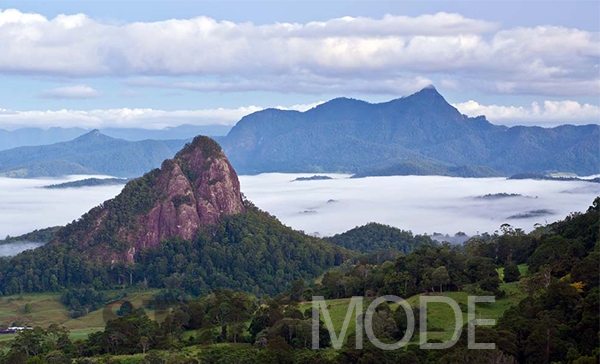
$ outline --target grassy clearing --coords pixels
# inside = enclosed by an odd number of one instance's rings
[[[338,299],[326,300],[327,308],[333,325],[338,336],[340,334],[351,300],[350,298],[345,298],[343,299]],[[356,323],[355,312],[353,312],[348,324],[347,337],[354,334],[356,330]],[[304,303],[299,306],[299,310],[303,312],[312,310],[312,302]],[[367,298],[363,302],[363,312],[367,309],[368,305],[373,301]],[[321,311],[321,319],[326,322],[323,316],[323,311]]]
[[[231,349],[239,349],[244,348],[249,349],[253,347],[249,344],[244,344],[240,343],[236,344],[232,343],[219,343],[221,344],[201,345],[188,346],[177,350],[176,352],[171,352],[171,354],[180,354],[189,357],[196,357],[205,350],[210,349],[224,348]],[[146,355],[142,354],[136,354],[132,355],[122,355],[114,356],[111,358],[119,360],[122,364],[141,364],[143,361]],[[161,351],[162,355],[167,355],[170,353],[167,351]],[[96,362],[101,363],[101,361],[99,360]]]
[[[428,303],[428,340],[437,340],[446,341],[452,338],[455,325],[455,316],[454,312],[450,306],[444,303]],[[493,303],[476,304],[475,315],[477,319],[493,319],[498,320],[507,309],[513,305],[517,305],[517,303],[526,296],[518,289],[518,282],[509,283],[505,283],[500,286],[508,294],[503,298],[497,300]],[[350,302],[350,298],[345,299],[327,300],[328,311],[337,334],[339,335],[347,313]],[[445,292],[441,295],[451,298],[463,307],[467,307],[468,303],[468,296],[473,295],[464,291],[459,292]],[[350,320],[346,338],[354,334],[356,326],[354,315]],[[419,307],[421,294],[405,300],[413,307]],[[300,310],[305,311],[313,308],[310,302],[301,304]],[[466,309],[461,313],[463,324],[467,322],[468,318],[468,314]],[[366,298],[363,303],[363,310],[366,310],[372,300]],[[397,308],[398,304],[390,304],[392,311]],[[418,332],[413,337],[413,341],[418,341]],[[323,314],[321,311],[321,317],[323,320]]]
[[[59,302],[60,294],[54,293],[41,293],[37,294],[27,294],[2,297],[0,300],[0,323],[9,326],[14,322],[20,321],[26,325],[46,327],[53,323],[63,323],[69,319],[69,315],[64,305]],[[31,311],[26,314],[25,306],[29,304]]]
[[[70,330],[72,339],[85,339],[89,333],[103,330],[105,326],[105,316],[110,318],[111,314],[102,309],[91,312],[87,315],[74,319],[70,317],[68,309],[60,301],[61,293],[37,293],[0,297],[0,324],[10,326],[14,323],[33,327],[38,326],[46,328],[52,324],[59,324]],[[149,300],[157,290],[149,290],[142,292],[132,290],[127,292],[127,299],[131,301],[134,306],[139,307]],[[0,335],[0,343],[14,339],[15,334]],[[107,292],[109,296],[123,293],[119,290]],[[149,317],[154,318],[153,310],[147,310]],[[118,309],[118,305],[110,309],[114,314]],[[30,306],[30,311],[26,312],[26,305]]]
[[[526,264],[521,264],[519,265],[518,266],[519,271],[521,275],[522,276],[527,275],[528,273],[528,265]]]
[[[105,326],[105,320],[116,316],[119,306],[116,305],[111,307],[93,311],[86,315],[75,319],[68,319],[61,323],[67,328],[72,331],[91,330],[97,331],[103,329]],[[149,290],[141,292],[128,292],[126,299],[130,301],[135,307],[142,307],[147,301],[152,299],[153,294],[157,292],[157,290]],[[154,319],[154,314],[153,310],[146,310],[146,311],[150,318]]]

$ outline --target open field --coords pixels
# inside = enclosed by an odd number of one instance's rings
[[[454,312],[451,307],[444,303],[428,303],[428,340],[440,340],[445,341],[450,339],[454,331],[455,323],[455,317]],[[511,283],[503,283],[500,288],[506,292],[506,297],[496,300],[496,302],[488,304],[477,304],[475,313],[477,319],[493,319],[498,320],[507,309],[513,305],[517,305],[525,296],[518,288],[518,282]],[[328,311],[337,334],[339,335],[347,313],[350,302],[350,298],[327,300]],[[470,293],[463,291],[458,292],[446,292],[439,294],[454,300],[461,306],[466,307]],[[420,302],[421,295],[409,297],[406,301],[413,307],[418,307]],[[356,325],[354,316],[352,316],[349,323],[348,330],[346,338],[354,334]],[[300,306],[301,311],[310,310],[313,304],[309,303],[305,303]],[[463,325],[467,323],[468,314],[466,308],[462,314]],[[372,299],[365,299],[363,303],[363,309],[366,310]],[[412,341],[418,341],[418,332],[415,332]],[[399,306],[396,304],[390,304],[390,308],[394,310]]]
[[[72,339],[85,339],[89,333],[103,330],[105,326],[105,317],[112,317],[111,313],[101,309],[91,312],[84,316],[75,319],[71,318],[67,307],[60,302],[61,293],[37,293],[0,297],[0,325],[11,326],[15,323],[21,326],[39,326],[45,328],[52,324],[59,324],[70,330]],[[141,292],[133,290],[126,290],[128,300],[132,302],[134,306],[139,307],[143,305],[145,301],[150,300],[157,290],[148,290]],[[16,335],[12,334],[0,335],[0,342],[11,340]],[[124,293],[120,291],[107,291],[109,296]],[[147,310],[148,315],[153,318],[153,310]],[[114,306],[110,311],[116,312],[119,306]],[[26,313],[26,305],[29,305],[29,311]]]

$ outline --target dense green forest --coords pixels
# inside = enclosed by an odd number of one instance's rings
[[[338,265],[359,255],[336,245],[303,234],[286,227],[267,213],[260,210],[247,201],[245,213],[224,217],[220,223],[199,235],[193,242],[176,239],[165,241],[160,246],[137,251],[135,264],[117,262],[109,266],[97,260],[91,260],[80,253],[74,240],[78,236],[74,232],[87,222],[87,218],[60,231],[59,235],[71,237],[68,244],[52,243],[38,249],[24,252],[13,258],[0,260],[0,291],[5,295],[29,292],[59,291],[65,288],[81,288],[92,287],[97,290],[109,289],[126,285],[137,285],[160,288],[182,288],[195,295],[206,294],[214,288],[228,288],[261,294],[276,294],[287,288],[293,280],[300,278],[309,279],[317,277],[326,269]],[[132,199],[141,203],[136,205],[127,205],[129,209],[144,208],[145,197]],[[121,222],[127,222],[128,212],[124,207]],[[110,200],[110,204],[119,204],[122,199]],[[112,232],[107,230],[105,236],[112,236]],[[132,191],[144,190],[131,188]],[[127,188],[123,191],[127,196]]]
[[[74,358],[76,363],[329,363],[478,363],[529,364],[546,363],[585,364],[598,362],[599,356],[600,198],[584,213],[574,213],[563,220],[537,229],[530,234],[503,224],[501,234],[478,236],[461,245],[424,243],[392,260],[377,265],[365,255],[356,263],[346,261],[314,282],[283,270],[282,280],[294,280],[279,295],[269,296],[213,287],[210,293],[198,295],[184,283],[188,273],[181,273],[181,280],[169,273],[179,261],[184,265],[195,250],[208,245],[205,236],[194,243],[172,242],[166,244],[164,250],[148,251],[140,264],[150,276],[158,274],[145,262],[156,261],[163,253],[168,270],[162,273],[168,284],[144,307],[134,307],[129,301],[122,301],[114,319],[110,320],[103,331],[92,334],[85,340],[72,340],[64,329],[54,326],[47,329],[38,328],[20,333],[7,351],[1,354],[0,363],[71,363]],[[326,349],[330,345],[324,324],[320,327],[321,350],[311,350],[311,312],[303,302],[315,295],[322,295],[329,299],[356,296],[372,297],[385,294],[407,297],[418,294],[434,295],[457,291],[478,295],[493,295],[500,299],[508,282],[522,292],[522,298],[513,308],[508,308],[493,327],[477,327],[476,341],[497,343],[494,350],[468,350],[466,326],[456,346],[442,350],[420,350],[416,342],[396,351],[383,351],[367,343],[362,350],[355,349],[352,335],[341,350]],[[212,232],[212,236],[230,240],[228,244],[245,246],[241,253],[247,265],[242,269],[252,273],[253,263],[247,258],[260,239],[240,242],[236,240],[244,230],[259,223],[255,235],[275,227],[260,221],[258,209],[249,214],[233,216]],[[407,319],[405,311],[382,303],[374,315],[374,332],[380,340],[396,341],[404,335]],[[168,302],[169,308],[160,322],[149,319],[146,309],[157,309],[158,302]],[[65,292],[64,299],[86,302],[97,293],[71,290]],[[232,279],[245,281],[244,275],[238,276],[235,270],[228,272]],[[271,258],[266,256],[259,265],[268,267]],[[517,265],[528,266],[528,272],[520,274]],[[336,260],[335,252],[320,258]],[[262,284],[276,283],[277,275]],[[226,252],[222,259],[236,259]],[[130,270],[138,280],[139,271]],[[301,250],[293,250],[292,254],[300,254]]]
[[[0,244],[18,242],[35,242],[48,243],[53,239],[55,235],[61,228],[57,226],[43,229],[35,230],[29,233],[14,237],[8,236],[3,240],[0,240]]]
[[[380,252],[381,253],[390,252],[407,254],[411,252],[418,246],[424,244],[433,246],[434,242],[430,237],[422,235],[414,235],[409,231],[405,231],[388,225],[376,223],[369,223],[363,226],[357,227],[341,234],[337,234],[331,237],[325,239],[350,250],[355,250],[364,253]]]

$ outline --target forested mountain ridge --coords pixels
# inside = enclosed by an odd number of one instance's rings
[[[132,142],[107,136],[96,130],[94,130],[70,141],[57,143],[49,145],[22,147],[0,151],[0,176],[17,177],[53,177],[72,174],[101,174],[122,177],[137,177],[159,166],[163,160],[170,158],[187,142],[183,140],[174,140],[166,141],[148,140]]]
[[[418,158],[408,158],[397,162],[389,161],[380,166],[372,168],[367,168],[353,175],[352,178],[359,178],[373,176],[425,175],[430,175],[471,178],[503,176],[503,174],[489,167],[478,165],[465,165],[455,166],[450,164],[428,159]]]
[[[507,175],[524,172],[545,172],[550,170],[588,175],[600,172],[600,147],[597,142],[600,135],[600,125],[575,126],[567,125],[551,128],[515,126],[510,128],[492,124],[483,116],[472,118],[463,115],[440,95],[434,87],[428,87],[410,96],[377,104],[372,104],[358,100],[342,98],[334,99],[305,112],[271,109],[260,111],[242,118],[221,142],[234,167],[241,173],[284,172],[336,172],[363,173],[375,169],[388,168],[388,174],[405,159],[428,161],[451,167],[474,166],[476,170],[455,173],[472,173],[476,176],[501,173]],[[425,173],[435,172],[427,168]]]
[[[141,284],[152,287],[182,287],[195,294],[207,293],[211,288],[226,287],[255,292],[277,294],[297,278],[313,279],[327,269],[357,255],[326,241],[308,236],[283,225],[271,215],[261,211],[243,198],[237,176],[218,144],[210,138],[199,136],[184,147],[173,159],[164,161],[162,167],[129,182],[118,196],[94,208],[77,220],[58,231],[51,242],[40,248],[22,253],[9,260],[0,260],[0,290],[5,294],[24,292],[57,291],[64,287],[91,287],[105,289],[124,284]]]
[[[553,128],[517,126],[509,127],[492,124],[483,116],[473,118],[463,115],[443,98],[434,87],[429,87],[409,96],[377,104],[346,98],[337,98],[304,112],[276,109],[267,109],[244,116],[227,134],[216,138],[237,171],[243,175],[270,172],[336,172],[353,173],[359,176],[402,175],[442,175],[462,177],[488,177],[528,172],[532,173],[563,172],[587,175],[600,174],[600,125],[564,125]],[[143,140],[135,142],[112,138],[95,130],[73,140],[49,145],[23,147],[0,151],[0,176],[19,177],[59,176],[69,174],[104,174],[121,177],[136,177],[160,165],[162,160],[172,157],[184,144],[185,140]],[[197,130],[192,127],[181,126],[171,135],[192,138]],[[119,133],[113,130],[114,135],[131,136],[134,131]],[[140,132],[138,136],[155,134]]]

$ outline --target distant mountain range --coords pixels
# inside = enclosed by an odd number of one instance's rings
[[[49,145],[14,148],[0,152],[0,176],[13,177],[51,177],[75,174],[101,174],[122,177],[136,177],[160,166],[163,161],[172,157],[190,140],[171,140],[159,141],[155,140],[131,141],[113,138],[94,130],[73,140]]]
[[[110,128],[98,129],[101,133],[115,138],[119,138],[131,141],[140,141],[149,139],[160,140],[190,139],[197,135],[224,136],[230,131],[231,127],[223,125],[208,125],[204,126],[184,125],[157,130],[153,130],[134,128]],[[68,141],[90,132],[90,129],[76,128],[66,128],[55,127],[47,129],[33,128],[23,128],[10,131],[6,130],[0,129],[0,151],[25,146],[29,146],[48,145],[56,143]]]
[[[461,177],[482,177],[505,176],[521,173],[565,172],[580,175],[600,174],[600,125],[567,125],[551,128],[517,126],[509,127],[490,124],[483,115],[472,119],[462,114],[442,97],[434,87],[428,87],[412,95],[378,104],[347,98],[334,99],[305,112],[271,109],[256,112],[242,118],[228,134],[216,137],[234,167],[242,174],[255,174],[267,172],[295,172],[310,173],[333,172],[351,173],[356,177],[402,175],[439,175]],[[23,147],[0,151],[0,176],[19,177],[58,176],[68,174],[106,174],[119,177],[135,177],[157,167],[197,134],[224,133],[225,129],[212,129],[186,125],[159,131],[132,129],[117,129],[95,130],[73,140],[42,146]],[[35,142],[43,144],[57,138],[70,138],[84,129],[56,129],[36,130],[7,132],[0,131],[0,141],[13,139],[17,143]],[[129,139],[163,139],[171,135],[174,140],[149,140],[129,141],[112,137],[104,133]]]
[[[253,174],[265,172],[343,172],[363,175],[418,174],[437,174],[479,177],[531,172],[541,173],[556,171],[587,175],[600,173],[600,125],[575,126],[567,125],[551,128],[517,126],[509,127],[491,124],[484,116],[472,118],[463,115],[443,98],[434,87],[428,87],[412,95],[383,103],[373,104],[358,100],[343,98],[334,99],[305,112],[271,109],[256,112],[241,119],[225,138],[218,138],[235,169],[242,174]]]

